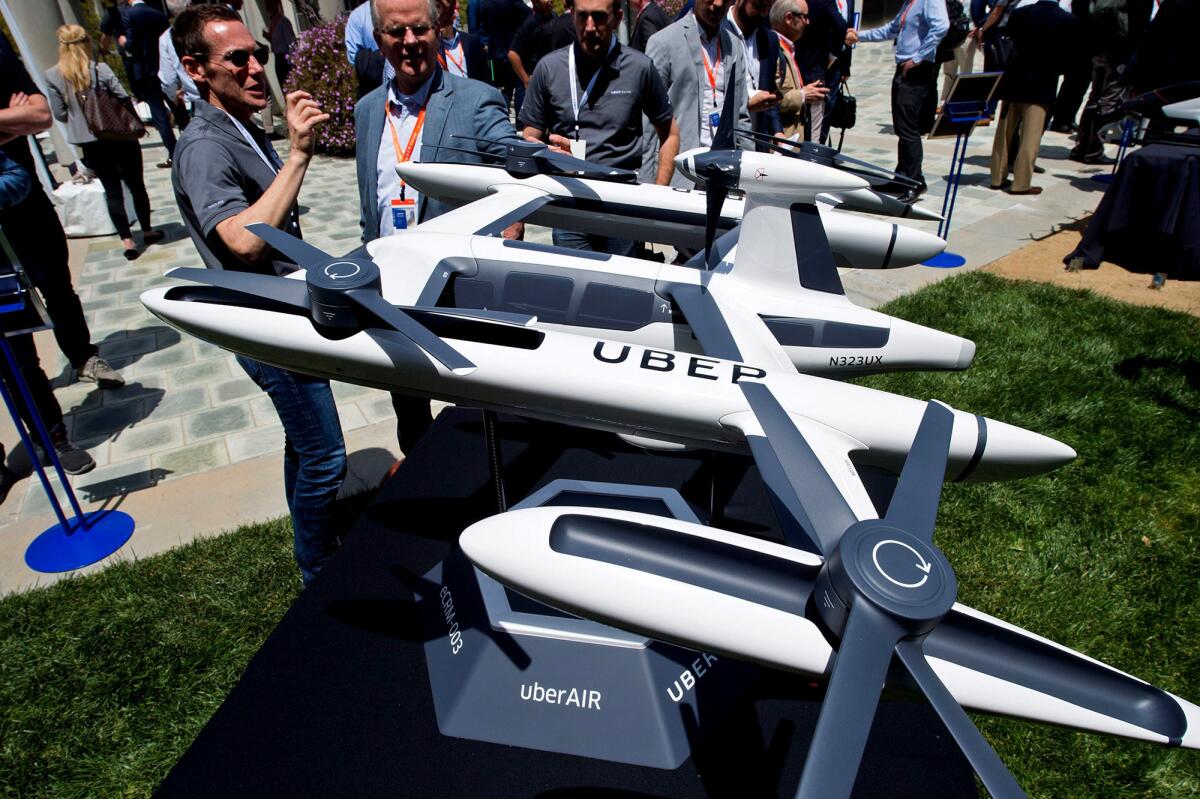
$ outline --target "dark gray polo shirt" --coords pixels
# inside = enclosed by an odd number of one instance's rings
[[[587,142],[586,160],[599,164],[635,170],[640,167],[642,155],[642,115],[646,116],[654,125],[669,122],[673,115],[667,92],[651,60],[642,53],[618,43],[608,57],[590,94],[580,108],[579,137]],[[572,45],[550,53],[539,62],[532,75],[518,118],[520,124],[575,139],[575,120],[572,108],[568,58]],[[581,71],[577,76],[577,95],[581,98],[590,78]],[[576,68],[582,67],[582,58],[576,50]]]
[[[172,186],[185,226],[205,265],[210,268],[284,275],[297,270],[296,264],[273,248],[265,259],[254,265],[246,264],[230,252],[214,229],[218,223],[241,212],[257,201],[272,183],[282,163],[267,138],[260,129],[251,123],[245,127],[272,166],[268,165],[242,134],[228,114],[200,99],[195,104],[194,117],[178,140],[172,166]],[[294,204],[285,231],[300,238],[297,209]]]

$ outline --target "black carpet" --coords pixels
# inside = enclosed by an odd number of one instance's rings
[[[242,679],[160,787],[157,796],[418,797],[772,797],[793,796],[820,705],[820,691],[794,675],[766,673],[722,724],[710,726],[693,744],[693,757],[674,772],[445,737],[438,732],[424,658],[422,626],[411,594],[421,576],[447,555],[460,531],[496,509],[478,412],[452,409],[445,413],[359,520],[338,556],[292,607],[248,667]],[[507,495],[512,504],[558,477],[678,488],[703,516],[709,505],[709,454],[650,455],[622,445],[611,436],[501,416]],[[931,710],[923,703],[883,702],[876,718],[854,795],[897,797],[977,797],[973,774]],[[723,455],[718,459],[720,523],[726,529],[779,538],[760,479],[749,460]]]

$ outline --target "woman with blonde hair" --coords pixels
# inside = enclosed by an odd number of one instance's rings
[[[125,209],[122,182],[128,186],[146,245],[160,241],[164,234],[151,228],[151,208],[143,177],[141,148],[137,141],[100,140],[90,131],[80,98],[81,94],[95,87],[106,90],[118,98],[128,99],[128,95],[110,68],[93,60],[91,42],[85,30],[77,25],[63,25],[56,30],[59,46],[59,62],[45,72],[49,88],[48,100],[55,118],[67,124],[68,140],[82,150],[83,162],[100,180],[104,190],[109,215],[124,245],[126,259],[133,260],[139,256]]]

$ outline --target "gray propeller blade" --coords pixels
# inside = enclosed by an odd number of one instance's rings
[[[307,312],[310,308],[307,287],[303,281],[262,274],[215,269],[182,267],[169,271],[168,276],[231,290],[298,308]]]
[[[896,645],[895,652],[933,707],[979,777],[984,786],[994,799],[1023,799],[1026,795],[1002,761],[928,664],[918,641],[907,638]]]
[[[712,297],[702,286],[679,283],[671,283],[666,286],[665,291],[678,305],[706,355],[727,360],[741,361],[742,357],[739,348],[721,314],[720,309]]]
[[[796,799],[837,799],[850,796],[890,664],[895,643],[904,633],[901,627],[865,601],[855,605],[851,610],[839,649],[836,654],[831,676],[805,763]]]
[[[765,434],[761,442],[755,437],[747,437],[758,461],[758,452],[765,446],[781,468],[779,474],[770,468],[763,470],[763,478],[817,545],[820,554],[827,558],[831,556],[844,532],[858,520],[819,459],[787,413],[767,386],[759,383],[742,383],[742,390]]]
[[[706,268],[711,271],[718,265],[714,260],[715,251],[714,242],[722,208],[728,193],[726,188],[710,184],[706,188],[705,258]]]
[[[933,534],[945,472],[949,447],[954,423],[954,414],[950,409],[939,403],[930,401],[926,407],[884,519],[889,522],[931,543]]]
[[[448,369],[459,374],[473,370],[475,365],[447,343],[402,311],[388,303],[375,291],[367,289],[353,289],[346,292],[347,296],[394,329],[411,340],[424,351],[444,365]]]
[[[326,262],[333,260],[333,257],[310,244],[270,225],[261,222],[245,226],[247,230],[256,235],[278,251],[291,259],[297,264],[305,269],[317,267]]]

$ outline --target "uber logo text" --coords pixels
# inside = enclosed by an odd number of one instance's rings
[[[523,683],[520,687],[520,695],[522,700],[558,705],[577,707],[581,709],[592,710],[600,710],[601,691],[586,689],[557,689],[541,687],[537,681],[532,686]]]

